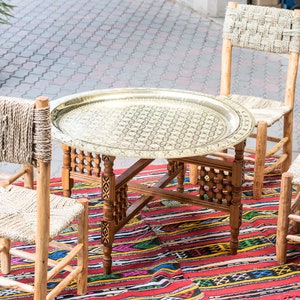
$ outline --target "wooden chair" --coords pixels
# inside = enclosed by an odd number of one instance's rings
[[[264,176],[280,166],[282,166],[282,172],[286,172],[291,163],[292,157],[292,142],[293,120],[294,103],[296,80],[298,69],[300,46],[300,10],[293,11],[271,7],[247,5],[239,5],[235,2],[229,2],[226,13],[223,30],[222,62],[221,69],[221,79],[220,96],[229,96],[232,100],[240,102],[253,113],[256,121],[256,129],[251,136],[256,142],[253,148],[245,148],[245,159],[254,164],[254,172],[253,176],[247,176],[246,179],[253,180],[253,195],[255,199],[261,199]],[[283,102],[246,95],[241,95],[231,94],[232,53],[233,47],[246,48],[258,51],[264,51],[270,53],[288,54],[289,61],[288,66],[285,88],[285,98]],[[196,165],[190,165],[190,180],[194,185],[197,181],[198,171]],[[282,119],[283,121],[283,133],[278,132],[274,133],[270,132],[270,127]],[[273,158],[275,159],[271,165],[266,165],[266,158]]]
[[[299,155],[293,162],[288,171],[282,174],[281,188],[278,215],[277,227],[276,250],[277,261],[280,265],[286,263],[287,257],[287,247],[288,241],[292,241],[300,244],[300,236],[296,234],[300,232],[300,155]],[[293,185],[296,187],[296,194],[293,198],[292,189]]]
[[[86,199],[77,200],[65,197],[50,194],[50,167],[52,146],[51,141],[51,128],[49,102],[46,97],[40,97],[33,101],[18,98],[0,97],[0,119],[1,125],[0,140],[0,161],[24,165],[21,171],[5,180],[1,180],[0,195],[0,248],[1,268],[0,285],[9,289],[15,289],[29,293],[33,293],[35,300],[53,299],[71,282],[77,278],[78,294],[82,295],[86,293],[87,287],[88,233],[88,204]],[[11,269],[11,255],[34,261],[35,268],[34,273],[34,283],[30,284],[18,281]],[[65,244],[52,240],[76,218],[78,219],[78,244],[74,247],[69,244]],[[49,247],[61,249],[69,253],[59,261],[48,259]],[[47,283],[62,270],[69,272],[52,290],[47,291]],[[35,244],[35,254],[11,247],[15,241],[24,243]],[[24,176],[24,185],[17,184],[11,185],[14,181]],[[38,169],[36,175],[36,189],[33,189],[34,179],[34,168]],[[77,266],[69,264],[77,255]],[[4,276],[11,272],[10,276]]]

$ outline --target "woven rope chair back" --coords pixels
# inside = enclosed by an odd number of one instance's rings
[[[238,5],[237,9],[228,7],[225,18],[223,32],[223,37],[231,40],[233,46],[281,54],[292,52],[300,53],[300,37],[299,33],[300,25],[300,18],[294,18],[292,10],[282,9],[277,8],[251,5]]]
[[[51,162],[51,132],[50,111],[49,107],[45,108],[35,109],[35,101],[16,98],[0,96],[0,123],[1,128],[0,135],[0,161],[3,161],[11,163],[36,165],[36,160],[38,159],[44,162]]]

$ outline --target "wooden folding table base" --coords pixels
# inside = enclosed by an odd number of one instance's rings
[[[101,237],[104,259],[103,264],[104,274],[110,274],[112,265],[112,248],[115,234],[154,197],[170,199],[223,211],[229,213],[231,238],[230,243],[230,254],[237,254],[239,229],[241,224],[242,206],[241,202],[242,184],[244,173],[243,152],[245,143],[243,142],[235,146],[235,159],[231,162],[215,157],[201,156],[168,160],[167,172],[159,181],[152,186],[145,185],[132,182],[131,179],[151,163],[154,159],[140,159],[123,173],[116,178],[113,168],[115,157],[111,156],[96,154],[63,145],[64,155],[62,173],[62,183],[64,196],[70,196],[75,179],[97,183],[102,187],[103,209],[103,219],[101,223]],[[195,196],[184,192],[185,163],[193,163],[200,166],[199,177],[199,195]],[[127,194],[128,190],[140,193],[143,196],[128,208]],[[171,191],[163,189],[175,178],[177,178],[177,191]],[[101,162],[104,166],[102,171]]]

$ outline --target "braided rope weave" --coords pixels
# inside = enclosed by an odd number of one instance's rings
[[[0,96],[0,144],[1,148],[0,155],[0,161],[4,161],[12,163],[25,164],[30,164],[35,165],[35,160],[38,158],[48,163],[51,159],[51,133],[50,112],[50,108],[39,109],[35,109],[34,101],[26,99]]]
[[[45,162],[50,162],[52,157],[52,149],[51,128],[50,113],[50,109],[48,106],[47,108],[37,109],[36,108],[34,118],[33,147],[33,155],[34,159],[38,159]]]
[[[0,189],[0,237],[22,242],[31,243],[35,242],[37,227],[37,213],[36,190],[28,189],[21,187],[11,185]],[[50,193],[50,239],[52,239],[56,236],[72,222],[84,208],[82,204],[78,203],[76,199],[69,198],[56,195]]]
[[[250,5],[238,5],[237,8],[227,8],[224,24],[223,33],[223,37],[226,38],[231,39],[234,46],[276,53],[284,53],[295,52],[300,53],[300,18],[294,18],[293,11],[271,7],[267,7]]]
[[[13,163],[36,165],[36,159],[46,162],[51,162],[51,134],[50,107],[35,109],[35,102],[30,100],[17,98],[5,97],[0,97],[0,144],[1,148],[0,155],[0,160]],[[37,225],[37,190],[34,190],[12,185],[0,188],[0,237],[23,242],[34,243],[36,237]],[[74,199],[64,197],[50,194],[50,238],[52,239],[60,233],[65,228],[83,211],[84,207]]]
[[[291,107],[286,105],[282,102],[255,96],[243,95],[236,94],[232,94],[228,96],[228,97],[232,100],[238,102],[249,110],[253,115],[256,121],[256,123],[260,120],[264,120],[268,126],[272,125],[282,118],[287,112],[291,111]],[[217,97],[221,99],[227,96],[220,96]]]

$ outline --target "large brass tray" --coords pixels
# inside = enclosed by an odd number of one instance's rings
[[[119,89],[96,90],[72,95],[51,101],[51,116],[53,124],[53,138],[65,144],[84,150],[113,156],[141,158],[175,158],[208,154],[208,153],[225,149],[246,139],[253,129],[254,125],[254,120],[251,114],[240,104],[228,99],[219,100],[212,96],[191,91],[167,89],[143,88],[126,88]]]

